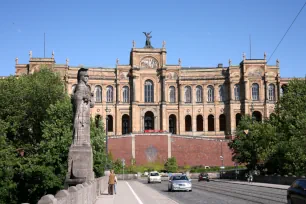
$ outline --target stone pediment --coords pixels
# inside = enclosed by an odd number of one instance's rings
[[[175,72],[169,72],[166,77],[166,79],[171,80],[175,80],[179,77],[178,76]]]
[[[250,77],[261,77],[263,74],[262,75],[263,71],[261,68],[257,67],[252,67],[250,68],[249,68],[247,76]]]
[[[121,72],[119,76],[120,80],[124,80],[128,79],[128,72]]]
[[[143,68],[156,69],[160,66],[159,65],[158,61],[154,58],[150,56],[148,56],[143,58],[142,58],[140,62],[140,68]]]

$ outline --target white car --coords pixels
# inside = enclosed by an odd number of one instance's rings
[[[175,176],[171,176],[168,183],[168,191],[192,191],[192,184],[190,179],[185,175],[173,175]]]
[[[150,172],[148,175],[148,183],[151,183],[156,182],[161,183],[161,177],[159,173],[155,171],[154,172]]]

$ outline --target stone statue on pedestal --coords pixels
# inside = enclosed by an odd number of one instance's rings
[[[78,72],[77,78],[78,82],[75,89],[72,97],[73,111],[73,141],[71,146],[69,150],[68,161],[68,171],[65,182],[66,186],[79,184],[89,180],[94,180],[93,165],[93,159],[92,148],[90,142],[90,108],[94,108],[94,98],[93,93],[91,93],[90,87],[87,83],[89,78],[86,68],[81,68]]]

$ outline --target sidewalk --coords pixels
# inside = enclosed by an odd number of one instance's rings
[[[117,186],[116,185],[117,194],[112,195],[108,195],[107,188],[103,193],[103,195],[99,196],[98,199],[95,204],[121,204],[125,203],[132,204],[178,204],[178,203],[170,199],[153,189],[141,183],[136,180],[131,180],[125,181],[119,180]]]
[[[217,179],[219,180],[215,179],[217,180],[212,180],[210,181],[218,182],[233,183],[243,185],[249,185],[265,187],[269,188],[282,189],[286,190],[291,186],[287,185],[274,184],[268,183],[251,182],[250,183],[246,181],[226,180],[228,179]]]

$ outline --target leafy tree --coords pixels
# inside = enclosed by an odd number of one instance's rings
[[[177,173],[178,167],[177,162],[175,157],[171,157],[170,159],[169,157],[164,165],[164,168],[169,172],[175,173],[176,171]]]
[[[104,127],[101,120],[97,118],[95,122],[92,118],[91,121],[91,134],[90,132],[91,138],[91,143],[93,151],[94,169],[94,170],[96,177],[104,176],[104,172],[106,168],[111,166],[112,161],[111,157],[107,159],[106,154],[106,150],[105,143],[106,137]]]
[[[275,128],[267,121],[264,123],[254,121],[248,116],[244,116],[240,122],[236,130],[236,138],[229,143],[229,147],[233,150],[233,160],[234,160],[240,163],[246,163],[249,169],[255,169],[256,165],[265,161],[273,151],[272,146],[273,148],[273,143],[277,141],[275,134]]]
[[[0,203],[15,203],[16,197],[16,189],[17,185],[14,181],[14,174],[15,170],[14,170],[18,164],[17,152],[15,148],[10,144],[7,142],[5,137],[4,136],[0,136],[0,187]],[[1,132],[1,127],[0,130]]]
[[[13,141],[15,146],[26,143],[36,144],[40,142],[42,134],[42,130],[41,121],[45,120],[46,111],[50,105],[55,103],[56,101],[61,100],[65,97],[64,86],[60,76],[48,69],[41,69],[40,71],[33,74],[19,77],[19,78],[12,76],[6,79],[0,80],[0,97],[1,101],[0,106],[0,119],[4,121],[9,125],[6,133],[9,140]]]
[[[254,122],[253,123],[249,117],[244,117],[237,128],[236,137],[233,141],[229,143],[230,148],[234,151],[233,159],[241,163],[247,163],[249,168],[254,168],[258,163],[262,163],[269,173],[287,174],[292,173],[297,175],[301,175],[305,174],[306,168],[306,105],[306,80],[301,80],[295,79],[289,82],[284,94],[281,98],[276,107],[275,112],[272,116],[263,123]],[[244,130],[249,130],[248,134],[244,134]]]

